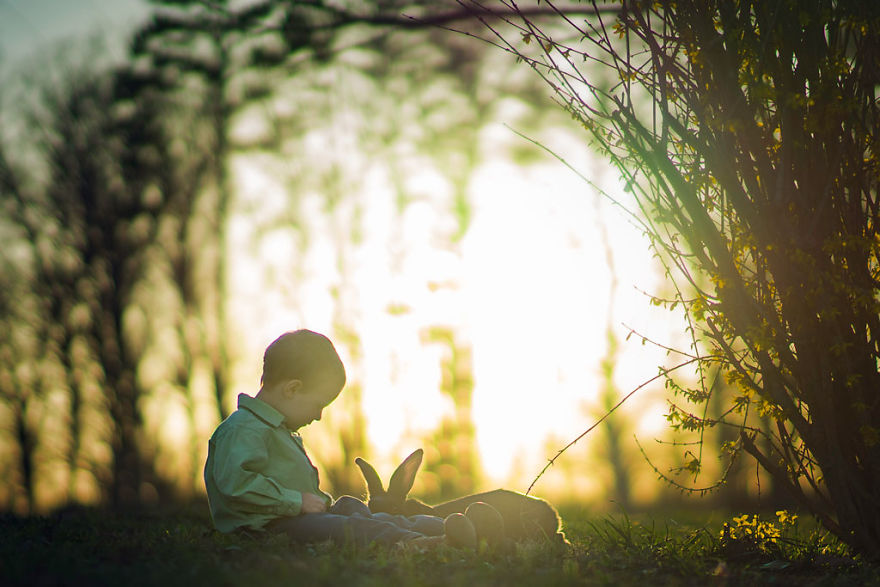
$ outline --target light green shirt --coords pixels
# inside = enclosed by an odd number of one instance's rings
[[[319,490],[318,472],[309,459],[303,447],[301,437],[283,426],[283,415],[266,403],[242,393],[238,398],[238,409],[219,425],[210,439],[204,476],[212,519],[216,528],[223,532],[230,532],[240,527],[259,529],[271,520],[285,516],[295,516],[301,513],[302,494],[308,492],[324,497],[329,505],[331,498]]]

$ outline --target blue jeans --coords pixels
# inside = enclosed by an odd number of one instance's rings
[[[329,540],[338,543],[352,542],[361,546],[365,546],[372,542],[391,544],[407,541],[424,536],[438,536],[444,534],[443,519],[438,517],[425,515],[407,516],[380,513],[372,514],[366,504],[356,498],[349,496],[342,496],[324,513],[302,514],[298,516],[280,518],[272,521],[265,527],[268,531],[285,533],[295,542],[317,542]]]

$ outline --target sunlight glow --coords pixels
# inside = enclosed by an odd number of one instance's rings
[[[408,194],[417,196],[401,209],[386,169],[368,166],[360,184],[360,234],[356,246],[344,245],[355,210],[349,199],[330,215],[318,193],[301,194],[295,233],[285,226],[256,233],[246,211],[233,224],[235,317],[248,327],[242,338],[241,356],[257,357],[268,342],[287,329],[306,327],[333,334],[341,322],[358,337],[359,350],[337,344],[349,371],[349,380],[363,385],[362,405],[374,464],[386,471],[417,446],[455,406],[441,391],[443,348],[425,338],[431,327],[451,327],[473,351],[473,413],[479,457],[489,482],[523,490],[551,455],[546,446],[561,447],[596,421],[601,380],[600,363],[606,352],[608,324],[614,328],[621,348],[614,382],[622,395],[656,374],[664,354],[635,339],[625,343],[623,322],[648,333],[668,327],[671,317],[651,306],[639,290],[654,291],[660,281],[646,244],[633,226],[581,180],[554,162],[517,167],[501,151],[474,172],[469,189],[472,219],[462,242],[451,244],[456,222],[437,211],[450,208],[451,187],[441,175],[429,169],[407,176]],[[265,219],[267,209],[283,217],[284,188],[258,162],[241,160],[236,170],[241,192],[260,206],[242,206]],[[653,435],[664,406],[645,392],[636,429]],[[259,376],[258,365],[243,365],[240,391],[254,394]],[[611,319],[608,315],[611,280],[606,244],[610,246],[618,282]],[[601,169],[594,181],[617,194],[613,174]],[[578,485],[588,493],[602,490],[598,479],[582,479]],[[495,138],[511,131],[494,127],[486,131],[489,151]],[[585,152],[577,163],[584,170],[596,165]],[[582,442],[594,448],[598,433]],[[554,483],[570,483],[566,473]]]

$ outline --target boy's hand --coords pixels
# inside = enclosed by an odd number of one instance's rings
[[[316,494],[308,493],[303,493],[302,498],[301,513],[321,513],[327,511],[327,505],[324,499]]]

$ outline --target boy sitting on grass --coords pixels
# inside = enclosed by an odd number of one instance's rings
[[[318,472],[309,459],[297,429],[321,419],[323,410],[340,394],[346,380],[345,369],[332,343],[323,335],[307,330],[284,333],[267,347],[264,355],[261,387],[255,398],[242,393],[238,398],[238,409],[219,425],[210,440],[204,475],[212,519],[217,531],[228,532],[243,529],[283,532],[298,542],[333,541],[337,543],[352,541],[360,545],[372,543],[405,544],[422,550],[442,543],[473,548],[475,543],[475,528],[463,514],[453,514],[444,519],[427,515],[407,517],[372,513],[363,502],[349,495],[335,501],[319,488]]]

